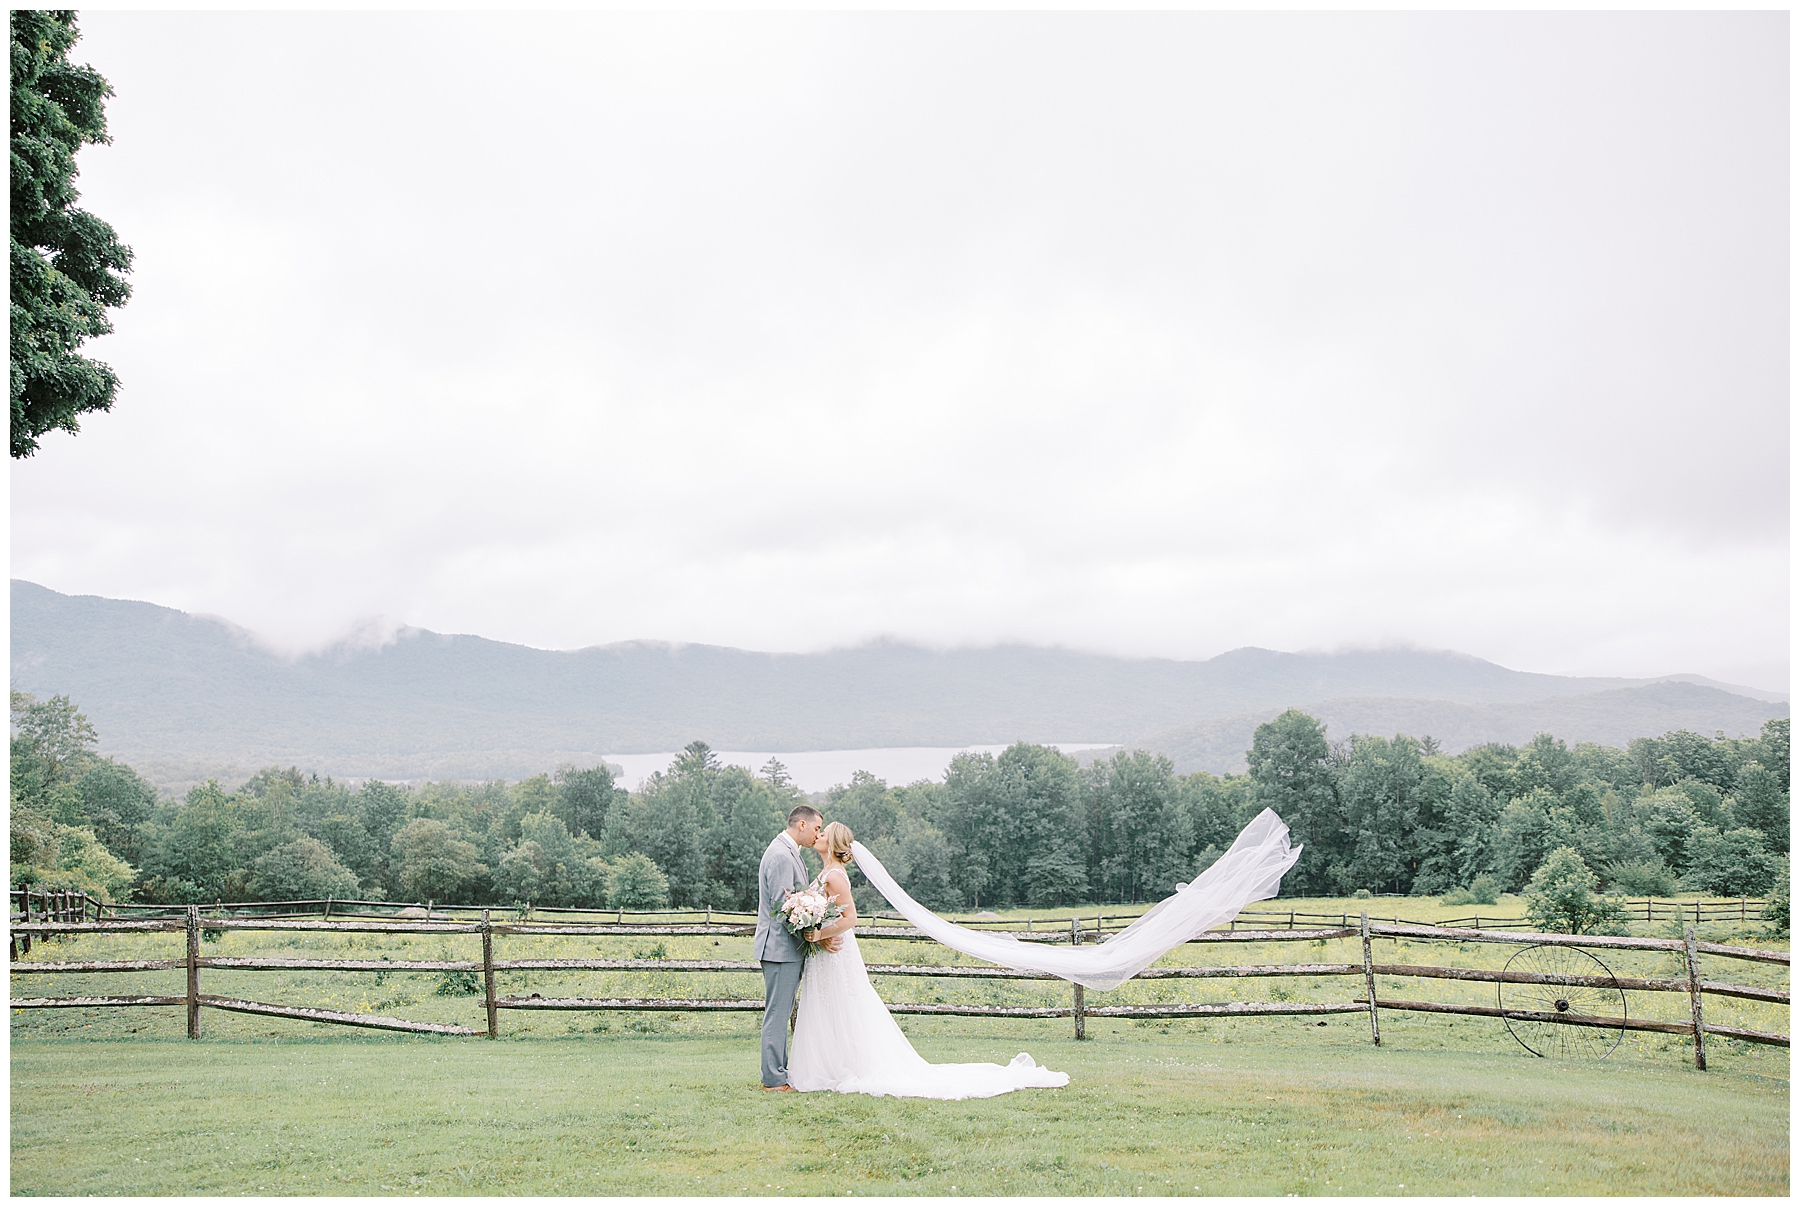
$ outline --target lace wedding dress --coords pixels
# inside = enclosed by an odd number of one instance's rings
[[[1068,1084],[1069,1074],[1040,1067],[1024,1052],[1004,1066],[990,1063],[931,1064],[916,1052],[872,986],[853,932],[848,932],[839,950],[807,956],[789,1059],[789,1083],[798,1091],[828,1090],[884,1096],[959,1099],[994,1096],[1029,1087],[1058,1087]]]

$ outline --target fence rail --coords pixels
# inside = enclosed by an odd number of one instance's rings
[[[435,902],[399,902],[332,898],[265,902],[217,902],[205,907],[213,918],[244,917],[272,920],[371,918],[418,918],[473,921],[484,913],[494,917],[510,914],[520,921],[568,916],[612,919],[611,925],[641,928],[665,925],[673,918],[693,918],[706,925],[740,918],[753,923],[755,913],[711,908],[641,910],[583,907],[441,905]],[[1649,898],[1621,900],[1629,919],[1647,922],[1747,922],[1760,918],[1767,902],[1762,898],[1700,899],[1685,901]],[[952,919],[964,927],[1034,933],[1065,930],[1071,921],[1100,935],[1123,928],[1141,916],[1144,906],[1125,904],[1088,907],[1092,912],[1013,918],[970,916]],[[32,892],[32,899],[79,898],[79,904],[63,907],[77,916],[109,917],[185,916],[187,906],[97,902],[77,893]],[[1529,930],[1530,921],[1477,912],[1433,924],[1372,910],[1370,915],[1396,925],[1432,925],[1483,930]],[[1237,919],[1287,919],[1287,929],[1350,927],[1359,915],[1344,911],[1333,914],[1295,910],[1245,910]],[[904,919],[893,913],[875,912],[863,916],[869,926],[904,925]],[[14,920],[27,920],[19,903],[24,890],[14,890]],[[38,917],[49,917],[50,905],[40,906]]]
[[[527,971],[621,971],[743,974],[761,969],[747,961],[617,958],[494,959],[495,935],[748,935],[752,925],[721,920],[657,925],[614,920],[606,923],[495,922],[489,912],[478,920],[438,919],[429,905],[417,916],[312,918],[203,915],[199,907],[185,907],[182,916],[89,921],[71,905],[11,923],[14,974],[187,971],[186,995],[92,995],[14,998],[13,1009],[136,1006],[185,1006],[190,1038],[200,1038],[202,1008],[395,1031],[497,1037],[501,1010],[761,1011],[762,1000],[706,997],[600,998],[500,995],[495,975]],[[1711,1034],[1788,1047],[1788,1035],[1705,1023],[1702,1001],[1708,995],[1790,1005],[1789,991],[1701,979],[1699,954],[1788,966],[1791,953],[1698,941],[1690,923],[1682,939],[1564,935],[1373,921],[1361,913],[1355,926],[1309,926],[1310,919],[1335,916],[1259,910],[1258,917],[1288,920],[1287,928],[1220,930],[1197,936],[1190,944],[1315,941],[1331,938],[1361,938],[1361,962],[1148,968],[1139,978],[1362,977],[1363,996],[1336,1002],[1153,1003],[1087,1006],[1082,986],[1073,986],[1071,1006],[997,1006],[953,1003],[895,1003],[888,1008],[898,1014],[1074,1019],[1076,1037],[1084,1037],[1086,1017],[1184,1018],[1368,1013],[1373,1043],[1379,1043],[1379,1010],[1389,1009],[1693,1035],[1696,1066],[1705,1068],[1704,1038]],[[482,973],[486,1030],[199,993],[200,973],[208,969]],[[1668,1021],[1558,1014],[1382,997],[1376,992],[1375,976],[1474,982],[1584,986],[1685,994],[1690,1002],[1690,1020]],[[1686,977],[1629,978],[1374,962],[1371,941],[1377,938],[1684,953]],[[385,960],[201,956],[202,931],[479,936],[480,960]],[[35,936],[136,935],[186,932],[186,959],[18,961],[18,946]],[[995,967],[870,963],[871,976],[1026,981],[1059,978]],[[1079,943],[1104,936],[1109,919],[1097,912],[1091,933],[1084,918],[1064,919],[1069,928],[1020,933],[1033,941]],[[929,940],[914,928],[886,924],[864,934],[871,939]]]

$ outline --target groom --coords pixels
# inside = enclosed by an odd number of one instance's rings
[[[804,952],[798,940],[774,914],[788,891],[804,887],[809,881],[800,849],[812,847],[824,823],[820,812],[805,804],[794,807],[788,816],[788,827],[770,843],[760,863],[758,908],[753,950],[765,977],[765,1008],[761,1030],[761,1083],[763,1090],[788,1091],[788,1024],[795,1005],[803,968]]]

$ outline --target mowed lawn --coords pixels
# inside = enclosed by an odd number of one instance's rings
[[[1063,1020],[905,1019],[903,1024],[929,1060],[1007,1060],[1020,1049],[1073,1076],[1069,1088],[954,1103],[760,1092],[753,1016],[714,1018],[704,1030],[533,1033],[496,1042],[353,1033],[272,1019],[195,1043],[162,1020],[139,1035],[89,1037],[16,1025],[12,1033],[12,1193],[17,1194],[298,1194],[927,1195],[1476,1194],[1787,1195],[1789,1187],[1788,1052],[1721,1044],[1710,1072],[1696,1072],[1676,1048],[1623,1048],[1607,1061],[1576,1065],[1532,1058],[1488,1022],[1387,1014],[1382,1048],[1369,1045],[1366,1018],[1256,1019],[1149,1025],[1094,1019],[1093,1039],[1077,1044]]]

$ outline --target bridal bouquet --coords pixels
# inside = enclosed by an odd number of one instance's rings
[[[790,892],[775,911],[790,933],[798,939],[807,931],[826,925],[843,914],[842,907],[830,901],[825,892],[815,883],[804,889]],[[809,953],[817,954],[826,950],[823,944],[802,941]]]

